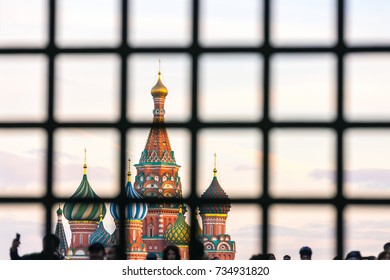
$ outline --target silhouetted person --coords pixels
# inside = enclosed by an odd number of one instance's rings
[[[169,245],[165,247],[163,251],[163,260],[181,260],[180,251],[178,247],[174,245]]]
[[[62,260],[64,257],[60,254],[58,252],[60,241],[58,237],[56,235],[52,234],[47,234],[43,239],[43,248],[42,252],[38,253],[34,253],[21,256],[19,256],[18,252],[18,248],[20,244],[21,244],[19,240],[15,239],[13,241],[12,246],[10,250],[10,256],[11,260]]]
[[[283,258],[283,260],[291,260],[291,256],[287,255],[286,254]]]
[[[390,242],[389,242],[385,244],[384,245],[384,251],[386,251],[390,252]]]
[[[276,260],[275,255],[273,254],[259,254],[255,255],[251,255],[253,256],[249,259],[252,260]]]
[[[362,260],[362,257],[360,251],[350,251],[346,256],[346,258],[344,259],[349,260]]]
[[[153,252],[149,252],[146,257],[146,260],[157,260],[157,254]]]
[[[271,253],[267,254],[268,261],[269,260],[276,260],[276,258],[274,254]]]
[[[207,254],[205,254],[204,250],[204,246],[203,242],[199,241],[200,240],[196,240],[192,243],[191,242],[190,245],[190,258],[193,260],[207,260],[209,259]],[[191,248],[191,243],[192,245],[192,247]]]
[[[88,249],[89,255],[89,259],[92,260],[104,260],[105,254],[105,249],[104,245],[98,242],[91,244]]]
[[[299,251],[301,261],[302,260],[311,260],[312,258],[312,251],[310,247],[306,246],[302,247]]]
[[[384,251],[379,254],[377,259],[380,260],[390,260],[390,251]]]
[[[113,245],[109,247],[108,246],[106,257],[107,260],[125,260],[127,259],[125,254],[120,245]]]
[[[258,254],[256,255],[252,255],[250,259],[248,260],[266,260],[266,255],[264,254]]]

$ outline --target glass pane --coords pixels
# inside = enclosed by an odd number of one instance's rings
[[[55,145],[54,148],[54,193],[59,196],[70,197],[76,190],[83,178],[84,149],[87,150],[86,157],[88,181],[92,188],[99,197],[113,197],[117,195],[121,187],[118,180],[119,164],[119,135],[114,129],[87,129],[81,128],[79,129],[61,129],[56,132],[54,136]],[[125,170],[121,173],[125,176]]]
[[[42,47],[48,42],[48,20],[47,10],[48,0],[0,0],[0,46]]]
[[[202,44],[207,45],[258,45],[262,40],[263,34],[262,19],[261,19],[263,12],[263,2],[258,0],[248,0],[244,1],[234,0],[215,0],[213,1],[201,1],[200,6],[200,40]]]
[[[44,223],[45,211],[41,204],[0,204],[0,220],[3,225],[0,229],[0,247],[4,249],[0,251],[0,260],[10,260],[10,253],[9,248],[11,247],[12,243],[16,236],[16,232],[20,234],[20,240],[21,244],[18,248],[18,254],[21,256],[28,254],[42,251],[42,240],[44,233]]]
[[[344,188],[344,192],[347,196],[352,197],[371,198],[375,197],[377,198],[390,197],[390,190],[389,186],[390,176],[390,163],[388,159],[390,158],[390,149],[389,145],[390,137],[390,130],[364,129],[362,130],[348,130],[345,136],[345,142],[346,156],[344,176],[345,183]]]
[[[61,121],[116,121],[119,117],[120,112],[119,107],[119,80],[120,62],[117,56],[113,55],[90,55],[86,56],[74,55],[62,55],[57,59],[56,64],[56,107],[55,116]]]
[[[379,253],[384,250],[384,244],[389,243],[390,227],[390,223],[388,218],[390,214],[390,207],[370,206],[350,206],[345,209],[345,219],[346,223],[345,238],[346,242],[345,245],[346,249],[345,252],[347,253],[351,251],[360,251],[362,256],[373,256],[378,257]]]
[[[216,153],[216,159],[217,177],[220,185],[229,197],[246,197],[253,198],[261,195],[262,191],[260,180],[262,171],[260,163],[262,159],[262,151],[260,151],[261,143],[262,139],[259,131],[252,129],[230,129],[232,130],[222,129],[214,130],[210,129],[206,129],[199,132],[198,153],[198,182],[197,191],[200,196],[210,185],[213,179],[214,161],[214,153]]]
[[[47,60],[45,56],[37,55],[0,55],[0,121],[42,121],[47,117],[46,109],[47,83],[46,79],[47,75]]]
[[[345,70],[345,107],[346,117],[350,120],[362,120],[366,121],[379,120],[390,120],[390,98],[389,94],[390,88],[389,74],[390,64],[390,55],[382,54],[366,54],[348,55],[345,61],[346,65]]]
[[[336,106],[335,102],[336,92],[336,61],[334,56],[330,55],[288,55],[284,54],[274,56],[271,61],[271,95],[270,93],[271,108],[270,112],[273,119],[280,121],[302,120],[305,121],[332,120],[336,115],[335,110]]]
[[[163,1],[157,0],[151,0],[147,1],[141,0],[129,1],[129,44],[136,46],[174,45],[185,46],[189,44],[191,40],[191,9],[192,1],[188,0],[167,0]]]
[[[172,121],[181,122],[187,121],[191,115],[191,110],[190,65],[190,60],[187,55],[179,54],[170,55],[164,54],[141,55],[132,55],[128,61],[129,65],[128,78],[129,83],[128,90],[128,118],[132,121],[137,121],[152,122],[153,118],[153,113],[154,103],[151,94],[151,90],[155,85],[158,79],[159,59],[161,62],[161,80],[168,90],[168,95],[165,102],[165,121],[168,122]]]
[[[167,129],[170,146],[175,158],[176,164],[180,166],[178,173],[182,188],[182,193],[184,197],[189,197],[191,189],[190,182],[191,181],[190,174],[191,167],[190,164],[190,135],[188,131],[184,129]],[[134,182],[137,174],[137,170],[134,166],[135,164],[139,164],[147,142],[150,129],[131,129],[127,136],[128,153],[127,153],[131,160],[132,181]],[[163,177],[158,179],[161,186],[165,181],[169,181],[169,178],[165,179]],[[147,183],[146,177],[143,184]],[[155,182],[152,178],[151,181]]]
[[[390,43],[390,35],[388,31],[388,27],[390,24],[389,12],[390,14],[390,2],[386,0],[372,0],[368,1],[362,0],[345,0],[346,12],[346,30],[345,35],[347,43],[353,45],[362,45],[385,44]]]
[[[240,121],[238,120],[252,121],[256,121],[260,119],[262,115],[261,105],[262,101],[262,60],[260,56],[254,54],[236,55],[204,55],[200,58],[199,87],[199,116],[203,121],[220,120],[226,121],[229,120]]]
[[[253,255],[259,254],[261,251],[260,246],[262,238],[261,231],[261,214],[262,216],[261,208],[256,205],[248,204],[232,204],[231,208],[226,221],[226,233],[231,236],[231,240],[235,242],[236,250],[235,260],[248,260]]]
[[[331,197],[335,192],[334,174],[335,154],[335,135],[329,130],[318,129],[314,130],[303,130],[279,129],[273,131],[270,135],[270,146],[271,150],[270,159],[270,192],[273,196],[282,197]]]
[[[333,45],[336,41],[336,0],[330,0],[317,1],[307,0],[275,0],[271,2],[271,43],[278,45]]]
[[[62,46],[115,46],[119,44],[120,38],[120,0],[85,0],[81,1],[75,0],[61,0],[57,2],[57,19],[57,43]]]
[[[282,260],[284,255],[290,255],[292,260],[300,260],[299,250],[304,246],[310,247],[312,251],[312,260],[332,260],[335,256],[336,252],[334,236],[335,236],[335,211],[333,207],[327,206],[273,206],[270,210],[270,252],[275,253],[277,260]]]
[[[41,129],[23,129],[13,130],[0,129],[0,196],[40,196],[44,194],[46,189],[46,179],[45,175],[46,161],[46,134]]]

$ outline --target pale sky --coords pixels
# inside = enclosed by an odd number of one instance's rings
[[[270,60],[270,117],[276,121],[332,121],[336,115],[336,60],[333,54],[274,54]],[[270,194],[275,197],[332,197],[335,192],[335,134],[329,129],[308,130],[275,129],[270,134]],[[117,55],[59,55],[55,61],[55,118],[59,121],[116,121],[120,111],[120,61]],[[262,82],[263,57],[257,54],[224,54],[201,54],[199,61],[199,118],[203,121],[256,121],[262,118]],[[91,185],[99,196],[115,197],[119,189],[118,174],[125,176],[125,170],[119,170],[119,134],[113,129],[61,129],[54,134],[54,194],[69,196],[77,189],[82,177],[83,149],[87,147],[88,177]],[[256,197],[262,194],[262,135],[258,130],[250,129],[215,130],[205,129],[198,134],[198,194],[202,194],[212,181],[213,153],[217,153],[218,180],[230,197]],[[187,54],[132,54],[128,60],[128,118],[133,121],[151,122],[153,105],[150,90],[157,81],[158,59],[162,59],[162,79],[169,91],[165,105],[167,121],[187,121],[191,116],[191,60]],[[306,245],[313,247],[313,259],[333,259],[336,241],[334,235],[335,209],[329,206],[276,206],[270,209],[270,249],[279,260],[287,253],[297,260],[299,247]],[[44,121],[46,117],[47,58],[43,55],[0,55],[0,121]],[[0,196],[42,196],[45,191],[45,132],[38,129],[3,130],[0,139]],[[389,197],[390,165],[389,132],[385,130],[351,130],[345,133],[345,194],[349,197]],[[345,115],[348,120],[389,120],[389,81],[390,57],[385,54],[353,53],[345,57]],[[62,46],[118,46],[120,39],[120,0],[64,0],[57,2],[57,45]],[[316,1],[302,0],[296,1],[272,0],[271,43],[278,46],[303,44],[332,46],[336,39],[336,0]],[[191,1],[187,0],[132,0],[129,6],[129,44],[136,46],[188,46],[191,42]],[[216,0],[204,1],[200,2],[200,44],[207,46],[229,45],[236,46],[255,46],[262,43],[262,1]],[[0,47],[46,46],[47,40],[46,0],[0,0]],[[388,29],[390,25],[390,3],[385,0],[348,0],[346,4],[345,38],[348,45],[388,44],[390,40]],[[388,208],[370,207],[348,207],[346,211],[346,251],[360,249],[363,255],[378,255],[389,236]],[[0,205],[0,221],[4,226],[0,227],[0,259],[8,259],[8,249],[17,231],[22,235],[21,254],[39,250],[44,223],[44,209],[38,205],[24,205]],[[237,243],[237,259],[246,259],[259,252],[261,209],[256,205],[233,205],[227,223],[227,231]],[[169,129],[170,140],[180,171],[184,196],[190,194],[190,133],[184,129]],[[134,164],[138,162],[148,134],[148,129],[131,129],[127,136],[128,147],[127,154]],[[109,213],[103,221],[110,234],[115,227]],[[69,224],[63,219],[69,241]]]

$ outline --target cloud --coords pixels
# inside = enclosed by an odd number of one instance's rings
[[[248,171],[259,170],[259,166],[254,165],[242,164],[240,165],[239,165],[235,167],[234,166],[234,171]]]
[[[24,157],[14,154],[2,151],[0,151],[0,188],[12,188],[17,187],[24,188],[33,183],[42,182],[43,178],[43,169],[44,165],[42,160],[38,160],[35,158]]]
[[[0,189],[4,190],[11,189],[17,189],[22,190],[35,185],[40,185],[44,184],[45,176],[45,169],[44,150],[30,150],[26,152],[26,156],[19,155],[7,152],[0,151]],[[82,166],[79,164],[61,164],[57,162],[53,164],[56,171],[55,180],[62,182],[68,182],[78,180],[80,180],[82,172]],[[100,166],[90,166],[89,173],[94,179],[96,181],[110,181],[113,177],[112,171],[108,168]],[[60,152],[59,156],[71,159],[72,156]]]
[[[271,235],[274,235],[275,237],[296,238],[304,238],[310,240],[316,240],[320,239],[327,238],[332,231],[334,226],[324,225],[322,228],[318,227],[318,224],[308,223],[298,228],[288,226],[274,225],[270,225],[270,229]]]
[[[374,169],[366,169],[346,170],[344,173],[345,178],[345,182],[358,184],[363,187],[381,189],[390,187],[390,169],[382,169],[376,168]],[[307,174],[312,178],[318,180],[331,180],[334,184],[336,175],[334,170],[316,169]]]
[[[58,161],[59,160],[63,159],[66,160],[82,162],[82,159],[79,157],[69,154],[61,152],[55,151],[54,152],[54,160]],[[46,158],[47,149],[32,149],[27,151],[26,152],[26,153],[32,156],[34,156],[38,158]]]
[[[248,225],[250,226],[241,227],[237,229],[230,231],[231,234],[239,236],[245,239],[256,239],[260,238],[261,226],[259,225]]]
[[[318,233],[324,232],[326,234],[334,229],[333,225],[330,225],[326,223],[314,223],[310,222],[298,227],[285,226],[270,224],[269,227],[271,235],[273,235],[281,237],[285,236],[286,237],[309,237],[315,239],[324,237]],[[247,238],[260,238],[261,225],[257,224],[258,225],[253,225],[242,227],[232,231],[231,232],[232,235],[236,235]]]
[[[55,180],[61,182],[67,182],[80,180],[82,172],[82,166],[79,164],[62,164],[64,165],[55,164],[56,169],[58,174],[55,175]],[[94,181],[104,181],[104,182],[112,180],[114,176],[109,168],[98,166],[89,166],[88,170],[88,174],[92,177]]]

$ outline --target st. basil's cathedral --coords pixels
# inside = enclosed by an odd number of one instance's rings
[[[151,91],[154,100],[153,123],[158,125],[152,127],[138,164],[134,165],[137,171],[133,185],[131,181],[130,162],[128,167],[127,182],[125,189],[126,194],[129,198],[141,200],[142,197],[173,198],[182,198],[182,187],[179,172],[180,166],[176,163],[174,151],[172,151],[167,131],[163,125],[165,112],[164,105],[168,91],[161,80],[161,74],[159,71],[157,83]],[[190,227],[186,222],[184,205],[166,202],[153,204],[140,201],[126,206],[125,211],[125,218],[126,254],[128,259],[145,259],[148,252],[155,252],[161,260],[163,249],[170,244],[174,244],[180,248],[181,259],[189,259]],[[114,202],[110,206],[110,213],[116,225],[115,231],[111,234],[104,227],[103,220],[106,216],[107,210],[104,203],[89,203],[65,202],[63,210],[59,207],[57,211],[58,218],[55,233],[60,239],[60,252],[68,259],[80,260],[88,258],[88,245],[99,242],[106,246],[119,244],[120,221],[119,208]],[[231,206],[228,202],[219,204],[204,204],[199,207],[199,214],[202,220],[202,229],[196,220],[196,236],[204,243],[205,252],[210,259],[232,260],[235,258],[236,248],[235,243],[226,232],[226,223]],[[89,198],[100,199],[88,182],[86,158],[84,158],[84,172],[81,183],[74,193],[71,198]],[[213,178],[210,185],[202,194],[202,198],[221,198],[226,200],[228,196],[218,182],[216,165],[214,157]],[[62,214],[68,220],[71,232],[71,238],[69,248],[62,222]]]

